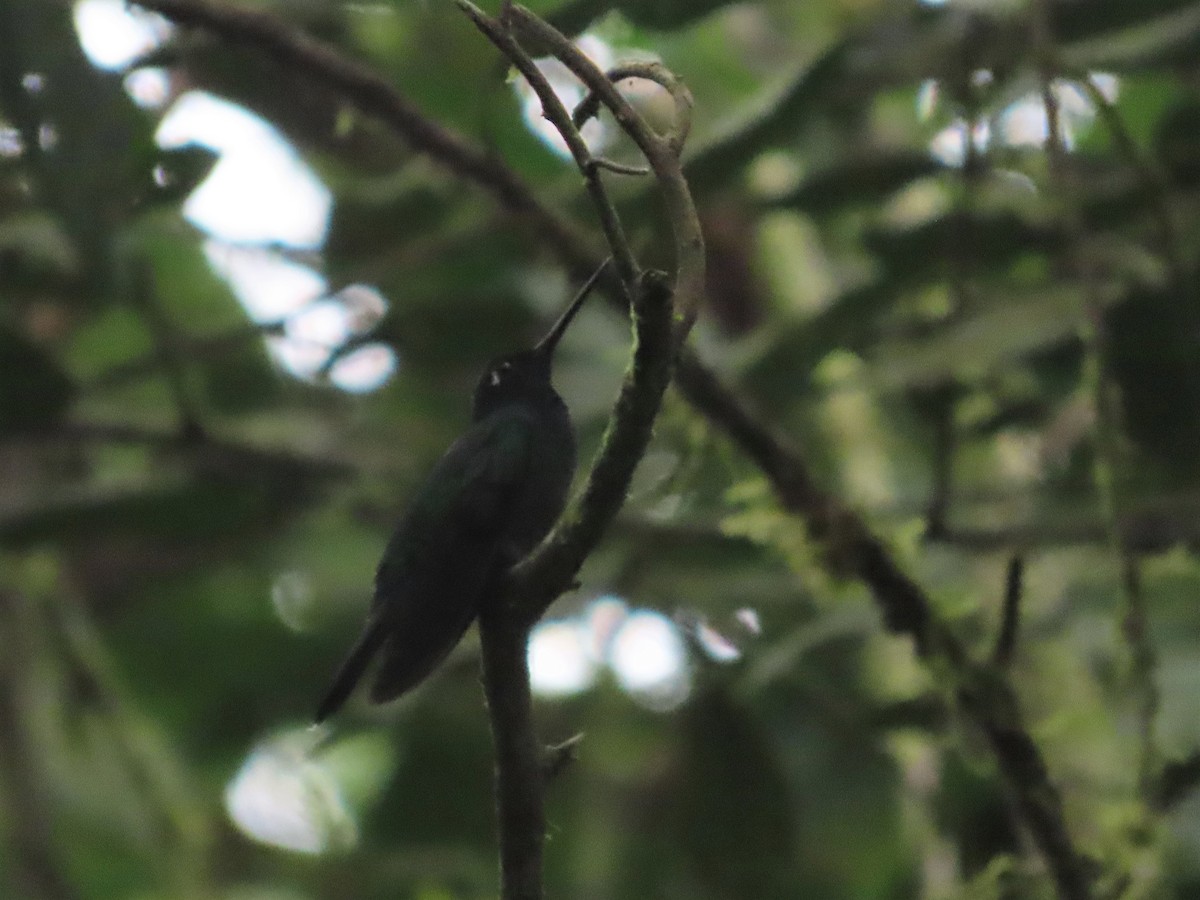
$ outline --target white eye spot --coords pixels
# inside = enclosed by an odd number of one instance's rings
[[[511,369],[511,363],[507,362],[503,362],[499,367],[501,371],[507,371]]]
[[[492,370],[490,377],[490,384],[493,388],[500,384],[501,378],[500,374],[498,370]]]

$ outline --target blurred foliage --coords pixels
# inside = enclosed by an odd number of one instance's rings
[[[567,283],[535,235],[310,78],[249,49],[179,31],[149,62],[167,67],[169,97],[204,88],[259,113],[281,131],[334,194],[330,234],[317,251],[265,245],[255,252],[315,266],[335,291],[369,283],[389,305],[350,345],[379,341],[396,350],[399,370],[378,392],[356,395],[285,372],[266,345],[289,326],[251,319],[208,259],[209,239],[184,218],[182,204],[215,163],[210,150],[155,146],[165,105],[136,105],[121,73],[93,68],[82,51],[68,3],[0,1],[0,896],[23,898],[463,898],[495,892],[490,749],[471,639],[427,686],[386,709],[354,704],[328,736],[305,733],[306,718],[365,609],[374,563],[405,496],[466,421],[473,378],[490,355],[525,343],[567,294]],[[1012,674],[1081,846],[1128,897],[1191,896],[1200,890],[1200,801],[1192,794],[1200,736],[1200,614],[1200,4],[1186,0],[1033,0],[1029,3],[631,0],[540,0],[531,6],[571,33],[590,32],[622,56],[655,54],[687,81],[697,101],[687,164],[713,254],[709,304],[693,341],[758,407],[802,446],[824,482],[863,511],[977,654],[991,652],[1009,556],[1024,553],[1028,572]],[[907,642],[885,635],[859,585],[838,582],[753,469],[697,414],[672,395],[625,511],[555,615],[577,614],[603,594],[674,616],[688,636],[690,696],[674,709],[644,707],[604,670],[591,689],[537,704],[547,742],[585,732],[579,758],[549,792],[548,896],[586,898],[1025,898],[1049,896],[979,738],[957,720]],[[588,222],[574,170],[531,132],[493,54],[447,3],[254,2],[385,75],[432,117],[469,135],[528,178],[540,196]],[[626,327],[596,304],[567,338],[557,374],[587,452],[595,447],[626,358]],[[256,777],[287,814],[329,838],[328,852],[305,854],[253,841],[233,827],[224,792]],[[1145,679],[1132,664],[1115,533],[1137,551],[1157,695],[1152,747],[1137,737]],[[659,259],[658,208],[642,181],[609,179],[640,252]],[[696,624],[717,623],[743,652],[735,662],[715,663]],[[1066,153],[1046,154],[1043,80],[1048,69]],[[1138,795],[1139,758],[1169,766],[1160,797]],[[724,626],[755,609],[762,633]]]

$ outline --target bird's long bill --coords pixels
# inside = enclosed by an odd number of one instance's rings
[[[612,260],[608,258],[588,279],[567,308],[561,315],[546,335],[534,348],[534,352],[548,361],[552,356],[557,344],[567,329],[572,320]]]

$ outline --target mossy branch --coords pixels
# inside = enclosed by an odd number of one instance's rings
[[[802,453],[782,436],[764,425],[737,396],[727,389],[686,351],[680,359],[675,382],[694,405],[703,409],[764,472],[783,508],[803,521],[839,571],[851,573],[869,588],[890,631],[911,636],[918,653],[930,668],[952,681],[953,693],[967,720],[982,733],[991,750],[1020,818],[1049,869],[1062,900],[1085,900],[1092,896],[1093,862],[1076,849],[1065,819],[1061,797],[1052,781],[1037,745],[1022,720],[1014,688],[1000,670],[973,661],[957,637],[936,614],[926,593],[907,575],[863,520],[816,484]]]

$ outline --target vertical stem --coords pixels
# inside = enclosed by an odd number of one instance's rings
[[[527,655],[529,627],[502,604],[496,604],[482,612],[480,619],[483,677],[496,761],[496,800],[501,862],[502,900],[542,900],[542,864],[545,827],[544,808],[544,779],[539,746],[535,735]]]
[[[937,537],[945,534],[947,517],[954,489],[954,468],[957,440],[955,417],[954,386],[943,388],[941,395],[934,399],[935,407],[932,413],[934,430],[932,452],[933,480],[932,492],[926,512],[926,537]]]
[[[1020,622],[1020,607],[1023,589],[1024,573],[1024,557],[1015,553],[1010,559],[1007,567],[1005,593],[1000,627],[992,656],[993,663],[1000,668],[1004,668],[1011,664],[1015,650]]]

